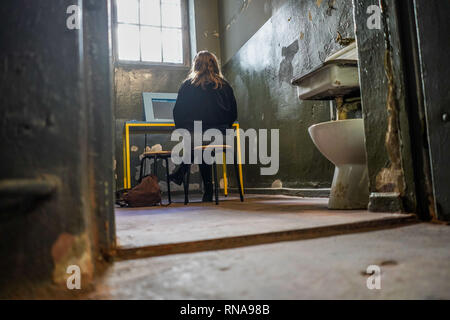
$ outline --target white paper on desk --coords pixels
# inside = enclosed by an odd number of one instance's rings
[[[157,144],[155,145],[150,148],[150,152],[158,152],[162,151],[162,146],[161,144]]]

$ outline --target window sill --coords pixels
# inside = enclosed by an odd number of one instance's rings
[[[116,61],[114,65],[116,68],[131,69],[163,69],[168,70],[166,69],[181,70],[186,70],[186,71],[190,69],[190,66],[183,64],[160,63],[135,62],[131,61]]]

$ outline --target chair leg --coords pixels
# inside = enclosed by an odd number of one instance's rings
[[[144,168],[146,157],[143,157],[141,161],[140,170],[139,181],[137,182],[141,183],[142,181],[144,172]]]
[[[157,178],[157,157],[155,157],[153,158],[154,162],[153,167],[155,168],[153,168],[154,170],[154,174]]]
[[[172,203],[171,198],[170,182],[169,175],[169,165],[168,158],[165,158],[166,168],[166,179],[167,183],[168,199],[170,205]]]
[[[223,171],[224,189],[224,196],[227,197],[228,195],[228,182],[227,169],[226,158],[226,154],[227,153],[223,152]]]
[[[184,204],[187,205],[189,202],[189,197],[188,199],[189,193],[189,185],[190,175],[191,167],[192,166],[188,165],[188,168],[184,178],[183,181],[184,188],[185,198]]]
[[[234,153],[234,160],[235,174],[236,178],[241,202],[244,202],[244,199],[242,187],[240,181],[240,176],[239,165],[238,165],[236,153]]]
[[[219,190],[217,172],[217,165],[215,160],[213,164],[214,183],[215,200],[217,206],[219,203]]]

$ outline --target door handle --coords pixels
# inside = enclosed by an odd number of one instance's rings
[[[47,180],[31,179],[8,179],[4,180],[0,180],[0,197],[9,196],[21,196],[28,197],[26,196],[37,197],[43,197],[51,195],[56,189],[56,183],[52,181]]]
[[[57,179],[53,179],[8,179],[0,180],[0,212],[18,213],[19,212],[28,211],[37,201],[41,201],[47,199],[54,193],[55,193],[58,187]]]

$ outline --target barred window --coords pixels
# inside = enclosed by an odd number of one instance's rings
[[[187,10],[186,5],[184,0],[116,0],[116,56],[119,61],[141,62],[167,64],[181,64],[185,63],[184,53],[188,50],[185,47],[187,32],[182,32],[187,29],[186,24],[186,20],[183,16],[183,11]]]

